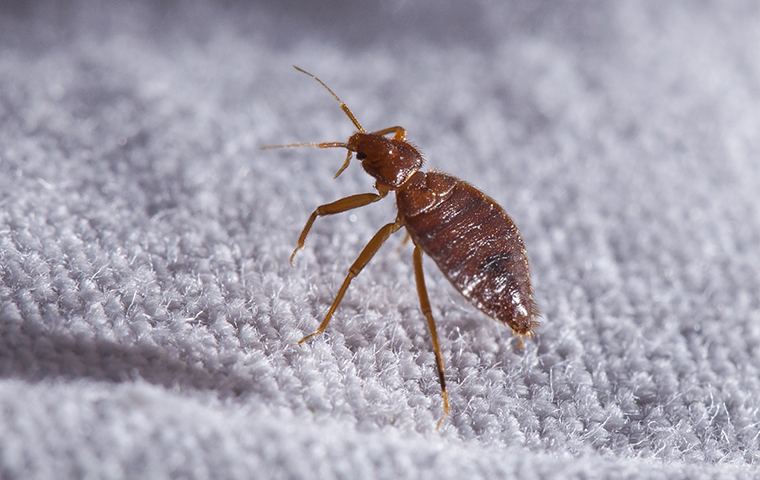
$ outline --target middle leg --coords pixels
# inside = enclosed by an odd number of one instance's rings
[[[382,191],[377,194],[372,193],[358,194],[343,198],[329,204],[319,206],[311,215],[303,229],[300,235],[297,246],[291,255],[290,260],[291,265],[297,252],[304,247],[306,238],[317,217],[331,215],[362,207],[378,201],[386,196],[387,192]]]
[[[364,248],[350,269],[334,301],[324,319],[315,332],[303,338],[299,341],[299,345],[313,337],[323,333],[330,321],[333,314],[342,300],[352,279],[356,277],[368,263],[377,252],[384,242],[394,233],[402,227],[398,222],[393,222],[382,227],[368,243]]]

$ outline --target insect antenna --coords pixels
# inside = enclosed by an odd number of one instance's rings
[[[358,130],[362,133],[367,133],[360,124],[352,112],[345,103],[320,79],[314,75],[307,71],[295,65],[292,65],[295,69],[311,77],[321,84],[340,104],[340,108],[344,111]]]
[[[349,118],[358,130],[362,133],[367,133],[363,128],[347,105],[320,79],[316,76],[305,70],[297,66],[293,65],[295,69],[311,77],[321,84],[340,104],[340,107]],[[272,145],[260,147],[262,150],[282,148],[288,148],[310,146],[320,148],[349,148],[346,142],[302,142],[282,145]],[[336,179],[349,165],[352,153],[349,149],[345,162],[334,176]]]
[[[261,150],[275,149],[282,148],[305,147],[312,146],[310,147],[325,148],[347,148],[347,144],[344,142],[299,142],[301,143],[296,143],[280,145],[269,145],[260,147]]]

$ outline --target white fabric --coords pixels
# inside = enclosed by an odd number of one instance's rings
[[[753,1],[718,4],[667,2],[481,2],[202,4],[17,3],[0,9],[0,470],[1,478],[437,478],[756,478],[760,452],[760,55],[760,12]],[[261,145],[305,141],[345,141],[353,128],[329,93],[290,64],[310,70],[330,85],[368,130],[402,124],[432,166],[472,182],[505,207],[522,231],[533,267],[536,298],[544,316],[537,336],[522,348],[508,330],[465,303],[428,258],[424,267],[447,370],[453,412],[438,432],[441,398],[427,326],[418,305],[409,245],[401,246],[403,231],[395,235],[351,286],[326,334],[299,348],[297,341],[318,326],[354,258],[376,230],[395,217],[393,199],[318,222],[292,269],[287,262],[303,224],[316,206],[350,194],[372,191],[372,181],[355,162],[334,182],[346,153],[334,149],[258,150]]]

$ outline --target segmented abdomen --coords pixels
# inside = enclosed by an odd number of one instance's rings
[[[399,216],[414,240],[437,264],[443,273],[463,296],[485,313],[507,324],[516,334],[529,335],[537,324],[538,310],[532,298],[529,267],[526,251],[518,229],[500,206],[474,187],[449,175],[434,171],[415,174],[408,187],[397,194]]]

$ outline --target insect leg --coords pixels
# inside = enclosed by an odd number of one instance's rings
[[[378,131],[372,132],[372,134],[381,135],[386,135],[390,133],[394,133],[394,138],[397,140],[406,141],[406,133],[407,133],[406,129],[400,126],[395,126],[384,129]]]
[[[415,276],[418,294],[422,311],[427,319],[431,334],[437,368],[442,391],[443,403],[443,414],[438,423],[437,427],[438,429],[446,417],[450,412],[446,383],[444,366],[435,324],[425,283],[423,270],[422,257],[422,250],[417,244],[415,246],[413,257]]]
[[[385,225],[377,232],[364,248],[350,268],[348,273],[334,301],[324,319],[316,331],[300,340],[299,345],[317,335],[323,333],[330,321],[333,314],[342,300],[352,279],[358,275],[376,253],[385,241],[394,233],[401,228],[401,224],[394,222]]]
[[[325,216],[335,214],[362,207],[377,201],[386,196],[387,192],[382,192],[378,194],[371,193],[359,194],[343,198],[329,204],[319,206],[311,215],[301,233],[297,245],[290,258],[291,266],[294,257],[298,251],[304,247],[305,240],[313,224],[317,217]]]
[[[409,230],[405,230],[405,236],[400,245],[396,248],[395,252],[397,255],[401,253],[403,249],[403,248],[409,241],[411,237],[408,231]]]

